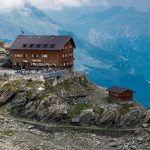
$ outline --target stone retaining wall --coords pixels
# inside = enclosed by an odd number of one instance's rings
[[[135,132],[137,130],[133,129],[109,129],[89,127],[75,126],[59,125],[51,125],[39,123],[27,121],[21,121],[21,122],[33,125],[36,128],[44,132],[50,133],[55,132],[53,133],[60,132],[67,132],[74,131],[84,133],[93,133],[98,135],[109,136],[116,138],[122,136],[122,135],[131,134]]]
[[[9,77],[9,81],[17,80],[21,79],[30,80],[30,79],[38,81],[44,81],[44,76],[39,74],[30,74],[26,75],[10,75]]]

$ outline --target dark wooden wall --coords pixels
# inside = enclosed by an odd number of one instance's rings
[[[132,101],[133,99],[133,92],[129,90],[120,94],[109,92],[109,95],[110,99],[120,101]]]
[[[31,66],[31,63],[35,63],[37,61],[38,63],[49,64],[49,66],[53,64],[56,64],[56,67],[72,67],[73,65],[74,56],[73,51],[74,47],[72,42],[71,40],[66,43],[66,44],[62,49],[62,50],[44,50],[13,50],[12,53],[13,66],[16,66],[17,63],[21,64],[25,61],[29,62],[28,65],[29,66]],[[22,54],[27,55],[27,57],[23,57],[19,58],[15,57],[16,54]],[[48,58],[44,58],[41,56],[45,54],[48,55]],[[37,54],[38,56],[38,58],[33,58],[32,55],[34,55]]]

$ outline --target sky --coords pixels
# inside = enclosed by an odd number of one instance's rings
[[[10,11],[17,8],[22,8],[24,7],[26,3],[28,3],[42,10],[62,10],[66,8],[78,7],[95,6],[103,7],[105,8],[117,5],[118,6],[129,7],[133,7],[137,9],[142,11],[145,10],[150,9],[150,0],[0,0],[1,2],[1,7],[0,11]]]

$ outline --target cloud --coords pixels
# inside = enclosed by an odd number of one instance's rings
[[[145,10],[143,11],[150,9],[150,0],[106,0],[109,4],[111,6],[117,6],[115,5],[120,6],[127,8],[132,7],[133,7],[137,9],[138,10],[143,10],[141,11]]]
[[[150,5],[149,0],[0,0],[1,4],[0,11],[9,11],[13,9],[22,8],[24,7],[26,3],[28,3],[42,10],[60,10],[64,8],[80,7],[83,6],[83,7],[95,5],[98,6],[105,7],[117,5],[125,7],[134,7],[138,9],[144,10],[145,9],[149,9],[150,7]]]
[[[67,7],[79,7],[81,6],[90,4],[91,0],[41,0],[43,1],[39,0],[30,0],[29,3],[34,6],[35,6],[40,9],[61,9]]]
[[[11,10],[15,8],[19,8],[24,6],[24,1],[22,0],[0,0],[1,4],[0,9],[2,11],[6,11]]]
[[[107,0],[0,0],[1,4],[1,10],[4,11],[10,11],[10,10],[24,7],[26,3],[30,3],[29,4],[43,10],[51,10],[51,9],[55,10],[59,10],[67,7],[68,8],[76,7],[87,6],[95,5],[99,4],[103,6],[104,4],[104,7],[107,3]]]

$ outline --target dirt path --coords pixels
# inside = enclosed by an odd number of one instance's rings
[[[118,129],[106,128],[108,129],[104,128],[100,128],[95,126],[89,127],[91,126],[77,126],[67,125],[49,124],[36,121],[34,121],[26,119],[17,118],[11,117],[7,117],[8,120],[9,119],[14,121],[21,122],[27,124],[33,125],[36,128],[42,131],[47,132],[60,132],[69,130],[76,131],[85,132],[90,133],[90,132],[94,133],[105,132],[109,134],[110,131],[110,134],[117,133],[125,134],[132,133],[138,130],[142,129],[142,128],[138,128],[122,129]],[[6,117],[0,116],[0,119],[5,119],[7,118]],[[146,130],[150,130],[150,128],[144,128]]]

